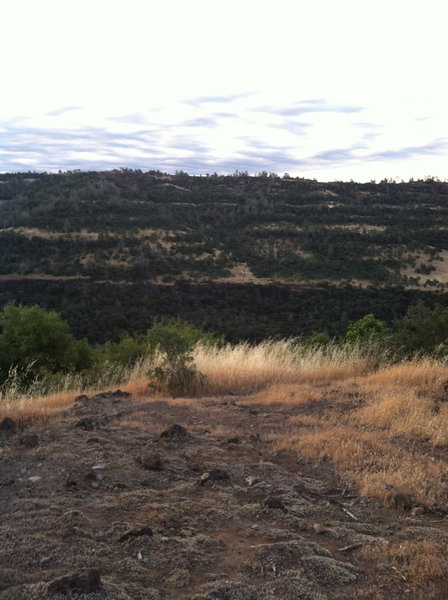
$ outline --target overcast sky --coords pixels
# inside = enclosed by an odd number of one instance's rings
[[[448,35],[448,4],[447,0],[158,0],[0,0],[0,57],[2,83],[0,97],[0,172],[105,169],[125,167],[169,171],[183,170],[193,174],[267,171],[326,180],[380,180],[386,177],[417,178],[432,176],[448,179]]]

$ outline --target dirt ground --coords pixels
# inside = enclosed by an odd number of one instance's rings
[[[448,573],[425,578],[409,577],[409,565],[398,566],[374,558],[394,544],[435,542],[445,548],[448,541],[448,518],[432,513],[413,515],[409,507],[386,507],[377,500],[361,498],[339,478],[328,461],[310,462],[294,453],[276,452],[274,440],[302,408],[258,405],[253,398],[232,396],[218,398],[184,399],[137,398],[117,391],[79,399],[52,424],[23,431],[2,433],[0,450],[2,519],[0,531],[1,573],[0,596],[3,600],[71,598],[122,600],[251,600],[448,599]]]

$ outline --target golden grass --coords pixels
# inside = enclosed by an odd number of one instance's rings
[[[62,391],[46,395],[31,397],[25,396],[12,402],[4,402],[0,404],[0,421],[7,417],[13,417],[20,427],[35,425],[57,419],[60,412],[72,406],[74,397],[73,392],[66,391]]]
[[[407,487],[412,490],[414,501],[435,504],[446,501],[446,488],[445,479],[448,472],[448,466],[446,462],[412,452],[395,444],[387,432],[367,431],[348,425],[337,425],[325,426],[320,426],[283,436],[276,441],[275,446],[276,451],[292,451],[309,460],[318,461],[329,460],[347,483],[356,487],[362,495],[384,499],[384,490],[381,485],[381,481],[400,487]]]
[[[273,384],[279,384],[332,381],[362,374],[370,370],[370,359],[363,357],[358,350],[347,351],[347,348],[334,346],[313,348],[306,348],[291,341],[265,341],[256,346],[243,343],[235,346],[229,345],[220,348],[199,346],[195,349],[194,360],[198,370],[207,377],[207,394],[240,393],[252,393]]]
[[[361,549],[360,556],[374,562],[377,570],[386,571],[392,576],[391,569],[395,571],[397,575],[408,582],[420,585],[432,582],[446,575],[448,564],[446,549],[444,545],[432,541],[423,540],[419,541],[411,541],[393,542],[385,546],[371,545]]]
[[[291,384],[279,383],[271,385],[255,394],[250,397],[250,401],[258,404],[269,405],[278,404],[284,406],[295,406],[305,404],[311,402],[317,402],[323,398],[323,391],[314,385],[308,383],[300,384],[295,383]]]

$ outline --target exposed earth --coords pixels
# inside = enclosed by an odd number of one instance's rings
[[[356,490],[347,488],[328,462],[310,462],[294,453],[275,452],[275,434],[281,435],[289,418],[304,407],[266,406],[249,397],[228,396],[219,398],[183,399],[140,398],[118,391],[77,398],[73,408],[60,414],[54,422],[22,431],[2,431],[0,453],[2,522],[0,532],[2,574],[0,596],[5,600],[72,598],[120,600],[251,600],[444,599],[448,598],[448,574],[415,584],[402,567],[374,563],[365,548],[386,548],[394,542],[435,540],[445,545],[448,541],[448,520],[444,514],[413,514],[410,505],[386,506],[378,500],[359,497]]]

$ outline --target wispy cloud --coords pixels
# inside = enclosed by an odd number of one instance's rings
[[[378,160],[385,159],[389,160],[392,159],[408,159],[431,155],[440,154],[448,151],[448,138],[441,138],[428,144],[417,146],[410,146],[397,149],[390,149],[372,153],[369,158]]]
[[[312,99],[295,102],[286,106],[266,105],[260,106],[255,109],[259,112],[285,116],[298,116],[310,113],[342,113],[347,114],[358,113],[362,111],[363,107],[359,106],[332,104],[323,99]]]
[[[47,116],[51,117],[55,117],[60,116],[73,111],[79,110],[83,107],[79,106],[66,106],[56,109],[55,109],[46,113]]]

